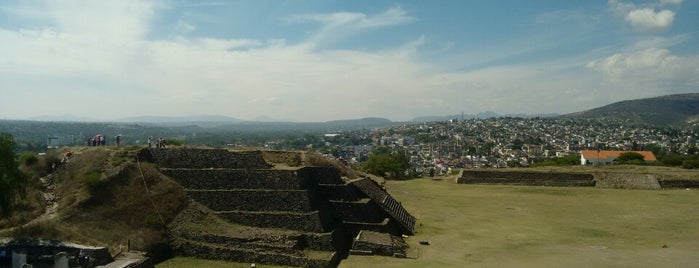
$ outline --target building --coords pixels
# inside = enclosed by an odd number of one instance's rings
[[[630,152],[637,153],[643,155],[645,161],[658,161],[652,151],[621,151],[599,150],[581,150],[581,165],[586,165],[613,164],[615,159],[621,154]]]

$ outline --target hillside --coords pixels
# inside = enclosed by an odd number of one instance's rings
[[[699,93],[690,93],[684,94],[669,95],[651,98],[621,101],[597,108],[581,112],[564,115],[561,117],[576,118],[589,118],[623,120],[629,121],[629,123],[660,126],[677,125],[699,121]]]

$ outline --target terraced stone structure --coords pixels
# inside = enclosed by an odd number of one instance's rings
[[[345,182],[335,167],[289,166],[278,167],[267,162],[260,151],[233,152],[221,149],[144,149],[138,153],[138,160],[155,163],[163,174],[172,178],[181,184],[191,199],[191,203],[171,225],[170,231],[173,236],[171,245],[178,255],[243,262],[310,267],[335,267],[349,254],[355,239],[361,231],[370,231],[388,235],[391,239],[402,240],[401,236],[414,234],[415,218],[374,181],[366,178]],[[390,252],[396,256],[405,256],[405,243],[395,242],[400,246],[392,250],[381,248],[381,252]],[[198,229],[194,227],[200,223],[210,225]],[[372,241],[360,241],[363,246]],[[382,239],[387,240],[384,236],[373,235]],[[171,226],[184,226],[188,224],[187,228]]]

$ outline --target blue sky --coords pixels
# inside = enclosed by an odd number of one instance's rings
[[[129,0],[97,1],[54,0],[38,1],[0,1],[0,118],[24,119],[47,115],[70,115],[105,120],[144,115],[222,115],[251,120],[262,117],[298,121],[320,121],[369,117],[383,117],[398,121],[425,115],[443,115],[492,111],[499,113],[570,113],[605,105],[616,101],[699,91],[699,1],[665,0],[643,1],[336,1],[307,0],[289,1],[193,1],[177,0],[133,1]]]

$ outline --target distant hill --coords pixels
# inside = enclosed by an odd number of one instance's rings
[[[215,127],[227,124],[243,122],[243,120],[231,117],[218,115],[198,115],[194,116],[144,116],[128,117],[115,120],[115,122],[130,123],[148,123],[157,125],[174,127],[181,126]]]
[[[648,125],[664,126],[684,124],[694,121],[699,121],[699,93],[688,93],[662,96],[658,97],[623,101],[614,103],[590,110],[564,115],[561,117],[576,118],[595,118],[602,119],[606,118],[620,120],[629,120],[633,123]]]
[[[490,111],[474,114],[453,115],[441,116],[422,116],[414,118],[409,121],[414,122],[424,122],[445,121],[453,119],[461,120],[464,119],[482,119],[502,117],[528,118],[539,117],[555,117],[559,115],[554,113],[546,114],[507,114],[503,115]]]

